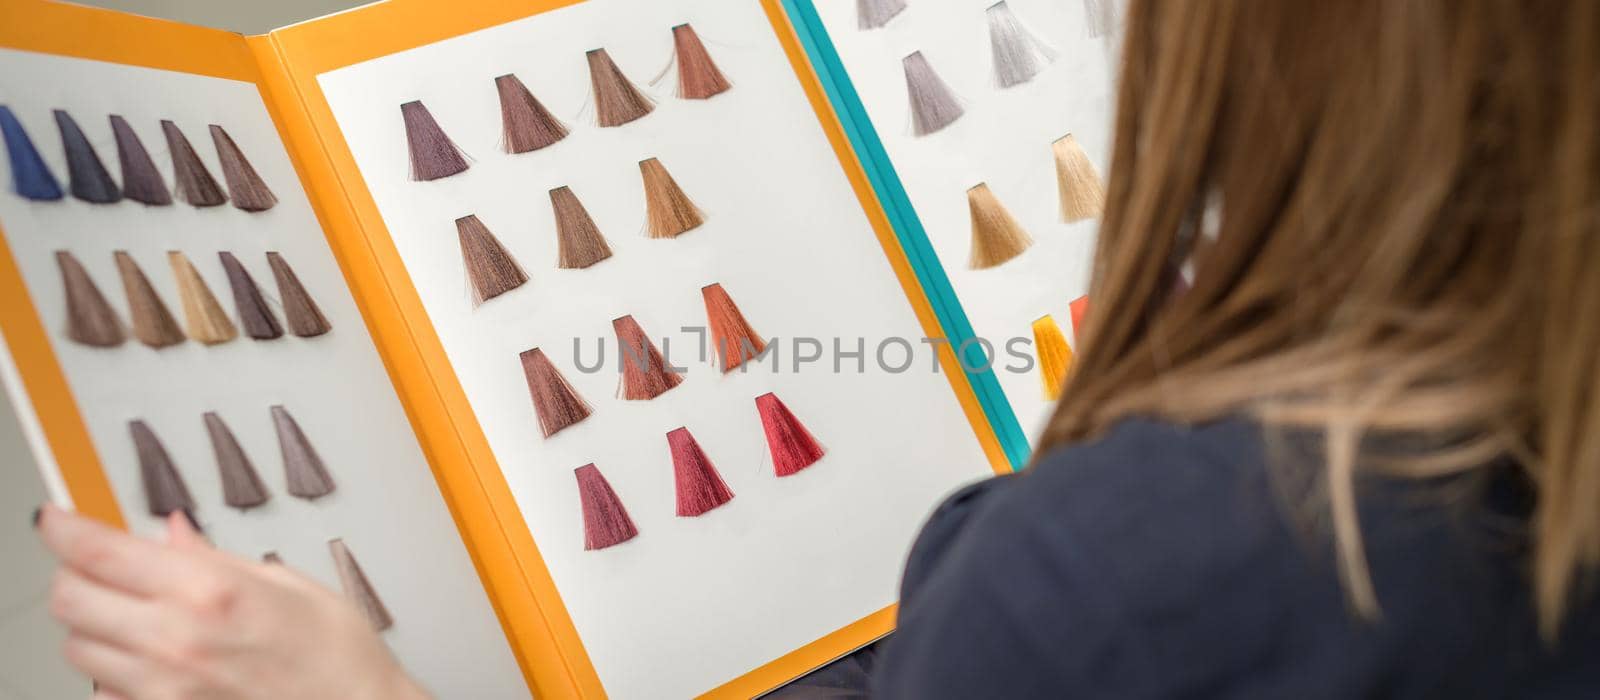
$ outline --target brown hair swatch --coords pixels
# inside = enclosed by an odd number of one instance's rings
[[[685,23],[672,27],[679,81],[678,86],[678,96],[688,99],[706,99],[729,90],[732,86],[709,55],[697,33],[689,24]]]
[[[619,498],[607,480],[594,464],[590,463],[575,469],[574,473],[578,486],[584,529],[584,547],[586,551],[603,549],[630,540],[638,535],[638,530]]]
[[[290,331],[301,337],[315,337],[331,331],[331,325],[320,310],[285,259],[277,252],[268,251],[266,256],[279,288],[280,298]]]
[[[205,412],[203,416],[203,421],[212,445],[221,479],[225,503],[232,508],[246,509],[264,504],[270,497],[266,487],[252,463],[244,452],[231,430],[216,412]]]
[[[150,205],[162,206],[171,204],[173,200],[170,191],[148,152],[137,134],[121,115],[110,115],[109,120],[115,138],[121,170],[123,195],[128,199]]]
[[[474,214],[456,219],[459,242],[473,300],[475,306],[523,285],[528,279],[526,273],[492,233]]]
[[[400,106],[405,126],[413,180],[430,181],[457,174],[468,169],[469,164],[460,148],[446,135],[421,101],[410,101]]]
[[[238,331],[204,281],[185,255],[178,251],[168,251],[168,260],[177,281],[181,304],[183,308],[189,337],[207,345],[214,345],[229,341],[237,337]]]
[[[1071,222],[1099,217],[1104,210],[1105,193],[1102,181],[1085,153],[1073,135],[1069,133],[1052,144],[1058,178],[1061,217],[1064,222]]]
[[[564,269],[579,269],[586,268],[611,256],[612,252],[606,240],[582,203],[566,185],[549,191],[556,226],[559,251],[558,267]]]
[[[122,199],[121,191],[75,120],[65,110],[55,109],[53,115],[61,135],[63,146],[68,164],[69,188],[74,198],[93,203],[115,203]]]
[[[173,163],[177,196],[195,207],[217,206],[226,203],[227,197],[179,127],[171,120],[161,120],[161,125]]]
[[[543,435],[547,438],[564,429],[585,419],[592,413],[592,409],[538,347],[520,353],[520,359]]]
[[[341,538],[337,538],[329,541],[328,545],[345,595],[360,609],[376,631],[386,630],[393,626],[393,618],[375,591],[363,570]]]
[[[233,204],[236,208],[251,212],[265,211],[273,207],[278,200],[222,126],[211,124],[209,128],[219,159]]]
[[[617,66],[603,47],[586,52],[598,122],[601,127],[615,127],[631,122],[648,114],[654,109],[654,102],[636,87]]]
[[[159,517],[181,511],[191,511],[194,507],[194,502],[182,478],[160,440],[143,420],[133,420],[127,424],[135,446],[140,468],[141,479],[149,513]]]
[[[114,251],[114,259],[119,271],[131,313],[134,336],[143,343],[153,348],[160,348],[180,343],[185,340],[185,336],[175,319],[135,261],[127,251]]]
[[[756,357],[765,350],[766,344],[763,338],[753,329],[719,282],[701,288],[715,351],[721,357],[722,371],[726,373],[741,366],[750,358]]]
[[[284,562],[280,555],[275,551],[269,551],[262,554],[261,561],[266,564],[280,565],[284,565]]]
[[[503,146],[508,153],[524,153],[544,148],[565,138],[569,132],[568,128],[543,105],[513,73],[495,77],[495,82],[500,101],[503,126]]]
[[[78,260],[69,251],[59,250],[55,255],[63,283],[67,309],[67,336],[76,342],[95,347],[114,347],[122,344],[126,338],[124,326],[100,290]]]
[[[964,109],[955,94],[933,69],[921,51],[916,51],[904,57],[903,64],[912,118],[913,133],[918,137],[940,131],[963,116]]]
[[[684,192],[672,176],[657,159],[653,157],[639,162],[647,206],[649,236],[655,239],[676,237],[703,224],[705,220],[704,214]]]
[[[630,400],[650,400],[679,385],[683,380],[679,374],[668,369],[665,358],[630,314],[613,320],[622,370],[618,393],[622,398]]]
[[[258,340],[274,339],[283,336],[283,329],[250,274],[231,252],[221,251],[219,257],[229,280],[240,322],[248,336]]]
[[[333,492],[337,488],[321,458],[312,446],[299,425],[283,406],[275,405],[270,408],[283,459],[288,493],[310,501]]]
[[[1010,260],[1020,254],[1032,245],[1033,240],[983,182],[968,190],[972,232],[972,243],[970,265],[971,269],[984,269],[994,267]]]

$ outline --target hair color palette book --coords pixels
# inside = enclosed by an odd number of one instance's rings
[[[919,525],[946,492],[1019,462],[1015,418],[993,375],[958,363],[967,296],[993,301],[949,282],[960,264],[883,184],[904,155],[863,146],[860,103],[889,97],[850,90],[828,32],[901,37],[927,2],[834,26],[805,0],[389,1],[250,37],[41,0],[15,0],[0,31],[1,291],[16,302],[0,308],[0,373],[57,501],[135,532],[159,533],[161,513],[187,512],[219,547],[271,566],[289,566],[351,596],[411,672],[440,697],[751,697],[891,632],[900,567]],[[954,201],[958,224],[984,222],[985,273],[1016,268],[1037,210],[1056,206],[1057,178],[1050,170],[1024,188],[987,173],[988,190],[928,185]],[[1005,61],[1003,82],[1024,87],[1049,80],[1060,36],[1027,33],[1023,0],[999,14],[970,17],[982,57]],[[888,68],[920,80],[891,89],[902,103],[926,108],[905,138],[946,138],[985,110],[933,76],[958,60],[935,50]],[[1068,285],[1021,299],[990,331],[1031,339],[1037,317],[1067,318]],[[1064,335],[1053,333],[1049,370],[1020,377],[1036,395],[1063,375]],[[1076,128],[1086,144],[1105,143],[1100,124]],[[1042,245],[1072,232],[1032,230]],[[985,169],[957,162],[962,177]]]

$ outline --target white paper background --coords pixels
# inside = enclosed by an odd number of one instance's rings
[[[1000,357],[997,379],[1031,440],[1054,406],[1045,400],[1037,368],[1026,373],[1008,372],[1002,366],[1018,363],[1004,354],[1005,340],[1018,336],[1032,339],[1031,322],[1048,312],[1072,339],[1068,302],[1086,293],[1098,221],[1061,223],[1052,142],[1072,132],[1104,178],[1111,139],[1110,48],[1105,39],[1090,37],[1082,0],[1007,0],[1018,21],[1058,52],[1057,60],[1029,82],[1006,89],[996,88],[986,10],[995,0],[916,0],[882,29],[859,31],[854,1],[816,0],[817,10],[976,333],[994,343]],[[1035,245],[1019,257],[997,268],[969,270],[971,232],[966,190],[983,181],[1035,239]],[[902,58],[920,49],[934,69],[964,102],[965,115],[942,131],[923,137],[913,136]]]
[[[720,281],[759,332],[769,336],[868,339],[901,336],[916,344],[923,333],[758,2],[596,0],[325,74],[320,83],[606,689],[614,697],[682,697],[709,689],[893,602],[906,551],[925,514],[955,485],[992,473],[944,375],[931,373],[932,355],[921,353],[914,373],[879,372],[834,374],[829,363],[795,372],[722,375],[689,350],[694,337],[678,327],[705,325],[701,286]],[[648,82],[672,55],[671,25],[691,21],[735,88],[706,102],[676,100],[664,84],[656,112],[617,129],[575,121],[589,97],[585,50],[603,46],[636,83]],[[692,367],[683,385],[650,402],[617,400],[611,319],[630,312],[652,337],[670,336],[673,361]],[[471,310],[453,219],[476,213],[531,274],[529,284]],[[551,110],[575,122],[573,135],[548,149],[512,157],[498,150],[501,124],[493,77],[514,71]],[[730,503],[697,519],[675,517],[672,471],[664,433],[687,425],[737,494]],[[541,439],[517,353],[541,345],[596,411],[591,418],[547,440]],[[476,160],[464,174],[432,182],[410,182],[399,104],[421,98],[449,135]],[[638,539],[606,550],[585,553],[573,469],[592,461],[608,477],[641,530]],[[638,160],[655,155],[711,217],[705,226],[674,240],[646,240]],[[793,477],[775,478],[752,398],[771,389],[830,449],[823,461]],[[616,256],[585,270],[558,270],[548,189],[570,184],[607,236]],[[581,374],[573,364],[573,337],[585,338],[585,361],[592,365],[597,339],[605,337],[614,361],[603,374]]]
[[[132,124],[170,186],[172,166],[158,120],[175,119],[220,183],[221,173],[206,125],[222,124],[281,201],[274,209],[253,215],[228,206],[197,209],[182,203],[152,208],[131,201],[98,206],[71,199],[32,203],[8,191],[0,192],[0,221],[125,517],[135,532],[155,536],[163,524],[148,515],[127,421],[142,417],[162,440],[197,501],[198,517],[217,546],[251,559],[276,549],[290,566],[336,588],[339,583],[325,542],[343,536],[397,621],[384,636],[410,671],[442,697],[525,698],[525,685],[427,465],[255,85],[172,72],[0,49],[0,103],[11,107],[65,189],[67,170],[51,108],[71,112],[115,178],[121,174],[107,114],[120,113]],[[216,251],[234,251],[266,295],[276,300],[277,288],[263,253],[280,250],[334,326],[319,338],[239,339],[209,348],[193,341],[157,351],[131,340],[117,348],[98,350],[65,338],[65,302],[53,251],[67,249],[79,259],[125,322],[131,317],[111,251],[128,249],[178,319],[183,313],[165,251],[183,250],[236,322],[235,305]],[[315,503],[293,498],[285,492],[282,459],[267,407],[286,405],[323,457],[340,489]],[[273,494],[266,505],[242,512],[224,506],[214,457],[200,416],[210,409],[222,414]]]

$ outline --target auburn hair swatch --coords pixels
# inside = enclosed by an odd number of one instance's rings
[[[650,113],[654,108],[654,102],[622,73],[603,47],[586,52],[598,122],[601,127],[615,127],[634,121]]]
[[[277,203],[277,199],[230,136],[220,125],[211,124],[209,128],[219,159],[233,204],[236,208],[251,212],[266,211]]]
[[[329,541],[328,546],[345,595],[362,611],[375,631],[384,631],[393,626],[393,619],[388,610],[381,600],[361,567],[342,539],[337,538]]]
[[[400,106],[407,137],[412,179],[420,181],[431,181],[460,173],[468,169],[469,165],[464,153],[444,132],[421,101],[410,101]]]
[[[285,259],[277,252],[268,251],[266,257],[278,286],[281,301],[290,331],[301,337],[315,337],[331,331],[331,325],[320,310]]]
[[[203,421],[214,452],[222,485],[224,500],[228,506],[240,509],[248,509],[265,503],[270,497],[265,485],[230,429],[217,412],[205,412],[203,416]]]
[[[902,12],[907,6],[905,0],[857,0],[858,27],[864,30],[880,28]]]
[[[766,342],[752,327],[719,282],[702,287],[702,294],[715,351],[721,359],[722,372],[726,373],[741,366],[749,359],[760,355],[766,348]]]
[[[219,257],[229,281],[240,323],[244,328],[246,334],[257,340],[275,339],[283,335],[282,327],[248,271],[243,266],[231,252],[221,251]]]
[[[125,251],[114,251],[114,259],[121,278],[130,309],[134,336],[146,345],[156,349],[184,342],[185,336],[177,322],[134,259]]]
[[[646,200],[649,236],[656,239],[676,237],[703,224],[705,220],[704,214],[683,191],[671,175],[657,159],[653,157],[639,162]]]
[[[174,168],[177,197],[196,207],[218,206],[225,203],[227,198],[222,189],[201,160],[180,128],[171,120],[162,120],[161,125],[171,156]]]
[[[474,214],[455,219],[459,241],[474,306],[521,286],[528,280],[526,273],[488,228]]]
[[[0,136],[5,140],[12,177],[12,189],[19,195],[29,200],[42,201],[61,200],[65,195],[58,182],[43,160],[25,129],[6,105],[0,105]]]
[[[969,264],[972,269],[986,269],[1005,263],[1023,252],[1032,245],[1033,240],[983,182],[968,190],[972,233],[971,254]]]
[[[124,327],[118,316],[80,262],[67,251],[56,251],[55,256],[63,282],[67,311],[67,336],[75,342],[96,347],[114,347],[122,344],[126,338]]]
[[[224,343],[237,337],[238,331],[198,272],[184,254],[178,251],[168,251],[168,260],[178,284],[179,294],[185,317],[189,337],[207,345]]]
[[[559,253],[557,266],[563,269],[577,269],[586,268],[611,256],[612,250],[585,207],[568,186],[562,186],[549,191],[557,232]]]
[[[70,191],[75,198],[92,203],[112,203],[120,201],[122,197],[121,190],[111,176],[76,122],[65,110],[53,110],[53,115],[59,130],[68,165]]]
[[[664,357],[630,314],[613,320],[613,326],[617,341],[622,372],[618,392],[622,398],[630,400],[647,400],[652,399],[679,385],[683,381],[680,375],[668,369]]]
[[[584,528],[584,548],[589,551],[603,549],[633,539],[638,533],[636,526],[610,484],[594,464],[589,463],[574,470],[578,488]]]
[[[1056,58],[1056,52],[1025,27],[1015,15],[1005,0],[1001,0],[988,8],[986,12],[990,34],[994,73],[997,84],[1003,88],[1011,87],[1031,80]]]
[[[1059,399],[1064,382],[1073,362],[1073,353],[1060,327],[1050,315],[1045,315],[1034,321],[1032,327],[1045,399],[1052,401]]]
[[[706,99],[729,90],[731,85],[709,54],[698,35],[691,25],[686,23],[672,27],[678,76],[678,96],[688,99]]]
[[[913,134],[922,136],[940,131],[961,117],[965,112],[958,99],[948,86],[934,71],[921,51],[916,51],[904,57],[903,63],[912,117]]]
[[[775,474],[780,477],[792,475],[817,462],[825,454],[825,450],[783,402],[770,392],[757,397],[755,401],[773,462]]]
[[[677,515],[683,517],[699,516],[731,500],[734,495],[693,436],[686,428],[681,427],[666,433],[674,468]]]
[[[272,406],[270,410],[277,435],[283,460],[288,493],[310,501],[333,492],[336,487],[321,458],[310,443],[300,426],[283,406]]]
[[[124,118],[119,115],[110,115],[109,120],[115,138],[121,170],[123,197],[148,205],[164,206],[172,203],[172,196],[166,184],[141,140]]]
[[[1052,148],[1055,157],[1062,221],[1071,222],[1099,217],[1103,213],[1105,196],[1104,186],[1097,172],[1085,153],[1072,134],[1067,134],[1053,143]]]
[[[494,78],[500,102],[503,127],[503,146],[508,153],[525,153],[544,148],[565,138],[569,132],[568,128],[537,99],[513,73]]]
[[[587,418],[592,412],[592,408],[576,391],[539,347],[520,353],[520,359],[543,435],[547,438],[562,430]]]
[[[132,420],[128,425],[138,458],[142,483],[149,514],[160,517],[176,512],[193,510],[195,504],[185,483],[160,440],[143,420]]]

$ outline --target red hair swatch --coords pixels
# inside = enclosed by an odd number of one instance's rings
[[[652,399],[682,383],[682,376],[669,370],[665,359],[630,314],[613,320],[614,330],[618,343],[622,374],[618,393],[622,398],[630,400],[645,400]]]
[[[701,515],[731,500],[734,495],[692,435],[686,428],[681,427],[666,434],[674,466],[677,513],[679,517],[693,517]]]
[[[703,287],[702,292],[715,351],[720,355],[723,373],[730,372],[764,351],[766,344],[762,337],[753,329],[720,283]]]
[[[603,549],[629,540],[637,536],[638,530],[618,497],[602,473],[591,463],[575,469],[584,526],[584,550]]]
[[[825,453],[824,449],[781,400],[771,392],[758,396],[755,400],[773,461],[775,474],[780,477],[792,475],[819,461]]]
[[[1081,342],[1081,335],[1086,316],[1089,306],[1089,297],[1086,295],[1073,300],[1069,305],[1070,314],[1074,337]]]

